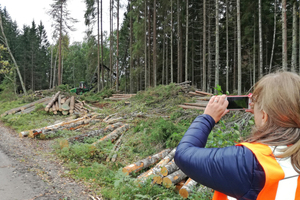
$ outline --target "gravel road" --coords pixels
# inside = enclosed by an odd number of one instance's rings
[[[17,132],[5,127],[0,121],[0,199],[3,200],[78,200],[84,200],[91,199],[89,196],[90,191],[80,184],[69,178],[63,177],[64,173],[66,170],[59,161],[51,153],[51,141],[36,140],[28,138],[19,138]]]

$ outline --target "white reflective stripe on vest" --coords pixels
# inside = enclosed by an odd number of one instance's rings
[[[299,174],[294,170],[292,165],[291,162],[291,158],[283,158],[285,159],[276,158],[277,161],[281,167],[284,172],[285,176],[285,178],[283,180],[279,181],[278,190],[277,188],[276,199],[274,200],[286,200],[291,199],[291,200],[295,199],[295,196],[297,187],[297,183]],[[274,152],[274,147],[270,147],[272,150],[275,156],[277,156],[281,154],[280,149],[284,149],[287,147],[285,146],[278,146]]]

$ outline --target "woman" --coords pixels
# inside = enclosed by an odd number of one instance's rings
[[[253,110],[247,110],[254,114],[255,126],[251,135],[245,142],[232,146],[224,148],[204,148],[206,144],[208,136],[215,124],[229,111],[227,110],[228,102],[225,95],[212,97],[209,102],[205,110],[203,115],[198,116],[193,122],[178,145],[175,157],[175,162],[184,173],[194,180],[215,190],[214,199],[217,200],[229,199],[250,200],[256,199],[261,200],[287,200],[300,199],[300,179],[299,179],[300,159],[300,77],[296,74],[289,72],[277,72],[264,77],[255,85],[255,89],[252,96],[252,102]]]

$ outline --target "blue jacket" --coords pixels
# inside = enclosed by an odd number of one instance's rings
[[[240,200],[251,200],[256,199],[258,194],[264,186],[265,180],[265,174],[262,167],[252,152],[247,148],[243,146],[233,146],[222,148],[204,148],[206,144],[208,136],[215,124],[214,120],[211,116],[203,114],[197,117],[186,132],[179,144],[176,151],[174,159],[179,168],[189,177],[201,184],[230,196],[234,197]]]

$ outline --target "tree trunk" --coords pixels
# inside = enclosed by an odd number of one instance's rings
[[[228,17],[229,19],[229,13],[228,15],[229,9],[228,0],[226,0],[226,92],[229,92],[229,32],[228,30],[229,26],[228,21],[229,21]]]
[[[215,17],[216,23],[216,30],[215,32],[216,36],[215,53],[216,54],[215,57],[215,92],[217,95],[217,87],[219,84],[219,0],[217,0],[215,1],[216,9],[215,7],[216,11],[216,15]]]
[[[97,91],[100,92],[100,17],[99,19],[100,11],[100,4],[99,0],[97,0]]]
[[[174,71],[173,68],[173,0],[171,0],[171,41],[170,45],[171,53],[171,61],[170,65],[171,63],[171,69],[170,67],[171,72],[171,76],[170,80],[172,84],[174,82],[173,77],[174,76],[173,71]]]
[[[52,99],[50,103],[49,101],[49,104],[45,107],[45,111],[49,111],[50,107],[52,107],[52,106],[56,100],[57,100],[60,93],[60,91],[58,91]]]
[[[294,1],[293,6],[293,31],[292,48],[292,61],[291,70],[292,72],[296,72],[297,60],[297,14],[296,1]]]
[[[207,85],[206,68],[206,0],[203,0],[203,77],[202,90],[205,91],[207,90],[206,85]]]
[[[237,33],[238,49],[238,95],[241,95],[242,85],[242,80],[241,63],[242,65],[241,61],[242,57],[241,56],[241,29],[240,12],[240,0],[237,0]]]
[[[170,162],[163,167],[162,166],[160,174],[164,176],[166,176],[178,170],[179,168],[174,161],[174,160],[173,158]]]
[[[179,191],[180,197],[181,195],[184,199],[188,198],[188,197],[193,190],[193,187],[196,186],[197,182],[190,178],[185,182],[185,183],[181,189]]]
[[[127,131],[129,129],[129,125],[127,124],[125,124],[120,127],[116,129],[112,132],[109,134],[105,136],[99,140],[93,143],[92,145],[96,146],[97,144],[101,142],[110,140],[113,143],[116,139],[120,137],[120,135]]]
[[[173,173],[163,178],[163,184],[166,188],[170,188],[171,186],[176,184],[178,183],[187,177],[188,176],[181,171],[182,170],[178,170]]]
[[[147,1],[145,0],[145,7],[144,16],[145,14],[144,19],[144,33],[145,31],[144,40],[145,40],[144,43],[144,50],[145,62],[144,60],[145,64],[145,69],[144,67],[145,73],[145,78],[144,82],[145,86],[145,91],[148,86],[147,83],[148,85],[148,80],[147,65],[147,60],[148,62],[147,57]]]
[[[153,87],[156,87],[157,83],[157,68],[156,70],[157,66],[156,57],[157,57],[156,44],[156,36],[157,38],[156,27],[156,0],[154,0],[153,7]]]
[[[186,0],[186,45],[185,49],[186,47],[185,56],[185,81],[188,81],[188,47],[189,47],[188,43],[189,37],[188,38],[189,30],[189,2],[190,1]]]
[[[165,149],[159,153],[152,156],[150,156],[133,164],[127,166],[122,169],[123,173],[125,173],[127,175],[131,174],[133,172],[137,172],[148,167],[157,162],[161,159],[168,155],[170,153],[171,149]]]
[[[132,15],[130,15],[130,93],[133,93],[133,24]],[[130,12],[134,12],[131,10],[133,10],[132,1],[134,0],[130,0]]]
[[[117,0],[117,57],[116,70],[117,74],[116,72],[117,75],[116,80],[116,91],[119,91],[119,15],[120,3],[119,5],[120,0]]]
[[[261,0],[259,0],[259,58],[260,62],[259,69],[259,79],[262,78],[263,74],[263,46],[262,29],[262,21],[261,17],[262,19],[261,12]]]
[[[287,25],[286,8],[286,0],[282,0],[282,68],[283,70],[287,70]]]
[[[277,0],[275,0],[274,5],[274,23],[273,38],[272,47],[271,56],[270,60],[269,73],[271,73],[272,66],[274,53],[275,46],[276,34],[277,18]]]
[[[59,34],[59,56],[58,71],[58,78],[57,76],[58,81],[58,85],[61,85],[61,70],[62,58],[62,54],[61,49],[62,51],[62,19],[63,9],[63,5],[61,4],[63,4],[61,1],[60,19],[60,23]]]
[[[256,39],[256,35],[255,22],[254,23],[254,31],[253,36],[254,34],[253,38],[254,36],[253,41],[253,86],[256,82],[256,44],[255,46],[256,42],[255,44]]]
[[[103,0],[101,0],[101,65],[102,81],[102,88],[104,88],[104,82],[105,84],[104,75],[104,65],[103,67],[104,61],[103,63],[104,57],[103,42]]]

